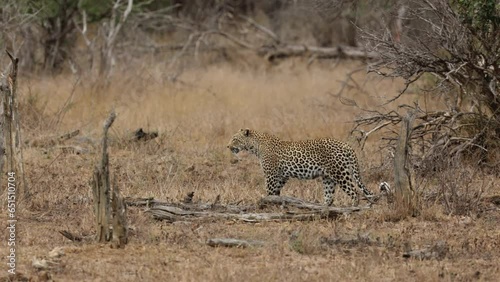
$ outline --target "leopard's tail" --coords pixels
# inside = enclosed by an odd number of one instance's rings
[[[362,195],[369,203],[373,204],[377,202],[382,196],[390,197],[392,195],[392,191],[390,185],[386,182],[384,181],[379,184],[379,188],[380,194],[376,195],[368,189],[366,187],[363,183],[361,179],[359,171],[359,167],[356,160],[353,163],[353,167],[351,167],[351,170],[354,180],[362,193]]]
[[[372,192],[366,188],[361,179],[359,171],[359,166],[356,159],[353,162],[352,168],[351,169],[352,175],[358,187],[366,198],[375,196],[374,195],[373,192]]]

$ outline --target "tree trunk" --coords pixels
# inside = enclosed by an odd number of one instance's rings
[[[410,154],[410,146],[409,139],[411,138],[412,126],[415,116],[415,112],[409,112],[403,120],[394,159],[394,170],[395,176],[394,180],[395,186],[395,208],[401,212],[410,215],[414,215],[416,211],[415,207],[414,182],[411,169]]]

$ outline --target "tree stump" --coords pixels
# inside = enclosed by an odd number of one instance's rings
[[[102,157],[100,163],[95,168],[92,182],[93,186],[94,205],[96,230],[96,240],[99,242],[108,242],[114,239],[114,246],[118,248],[124,247],[127,242],[126,209],[124,202],[119,193],[118,187],[114,184],[112,190],[109,173],[109,156],[107,150],[107,145],[108,131],[117,116],[112,112],[109,116],[104,125],[102,144]],[[111,225],[114,227],[110,230]]]

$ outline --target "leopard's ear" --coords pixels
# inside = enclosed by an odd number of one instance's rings
[[[246,128],[247,129],[241,129],[242,133],[243,131],[244,136],[247,136],[247,138],[250,134],[250,129]]]

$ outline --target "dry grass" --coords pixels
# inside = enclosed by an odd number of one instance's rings
[[[178,83],[167,82],[163,73],[156,69],[124,74],[105,89],[96,89],[82,81],[76,88],[71,103],[64,107],[73,87],[72,78],[63,77],[23,80],[20,87],[22,97],[35,111],[25,107],[26,138],[55,135],[79,128],[84,138],[76,138],[74,143],[90,149],[90,154],[73,155],[54,148],[28,147],[25,152],[27,177],[34,195],[31,202],[20,202],[18,240],[19,274],[42,279],[45,274],[59,281],[264,281],[328,281],[332,280],[393,281],[494,281],[500,273],[500,234],[498,209],[460,216],[450,215],[439,201],[429,203],[418,218],[396,219],[388,206],[383,204],[365,212],[330,221],[247,224],[239,222],[181,222],[170,224],[154,221],[139,208],[130,208],[131,239],[124,251],[92,243],[73,243],[58,234],[58,230],[68,230],[84,237],[94,234],[91,190],[89,182],[97,155],[91,144],[100,137],[103,120],[113,107],[119,115],[111,131],[113,141],[110,149],[111,169],[124,196],[181,200],[190,190],[195,192],[195,201],[212,201],[220,194],[222,203],[255,203],[264,193],[264,180],[256,158],[242,154],[238,163],[230,164],[232,156],[225,146],[232,134],[244,126],[271,132],[284,138],[299,139],[330,136],[345,140],[357,111],[344,105],[328,93],[336,93],[345,74],[354,67],[354,63],[343,63],[333,69],[322,67],[306,68],[302,62],[289,61],[276,68],[258,72],[238,70],[227,66],[216,66],[185,72]],[[401,85],[396,81],[371,78],[364,87],[367,93],[354,88],[348,91],[348,96],[363,105],[380,105],[380,96],[393,96]],[[380,168],[386,159],[376,143],[370,141],[361,156],[366,184],[374,191],[381,178],[390,177],[391,172]],[[282,193],[312,201],[322,201],[322,187],[318,181],[290,181]],[[445,239],[450,251],[440,260],[404,259],[401,254],[409,248],[416,249]],[[266,246],[246,249],[211,248],[204,244],[206,240],[215,237],[231,237],[266,241]],[[65,254],[56,268],[43,275],[31,267],[31,258],[44,256],[57,246],[64,246]],[[145,144],[127,143],[127,133],[140,127],[159,131],[161,137]],[[482,194],[497,195],[500,179],[486,175],[492,185]],[[342,191],[337,191],[335,204],[344,205],[349,202]],[[329,244],[332,238],[354,238],[350,244]],[[54,122],[57,112],[65,113],[60,123]],[[439,185],[436,181],[426,185],[430,191]],[[361,84],[366,76],[358,73],[356,80]],[[7,219],[2,206],[2,220]],[[415,98],[409,95],[405,99],[411,101]],[[366,242],[355,238],[370,238]]]

